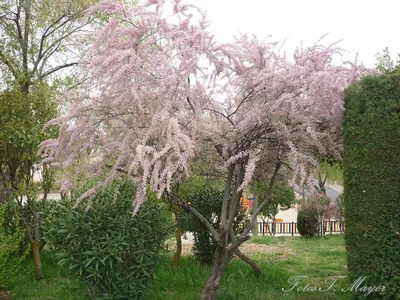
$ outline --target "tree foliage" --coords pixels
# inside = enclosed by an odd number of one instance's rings
[[[30,87],[47,80],[61,70],[76,65],[79,55],[79,48],[85,44],[79,33],[83,32],[87,23],[82,21],[84,10],[97,1],[92,0],[79,1],[75,0],[71,1],[31,0],[17,1],[0,0],[0,38],[2,42],[0,46],[0,71],[3,77],[2,88],[16,87],[25,92],[29,91]]]
[[[400,297],[400,208],[399,204],[400,186],[399,176],[400,172],[400,75],[396,73],[372,77],[366,77],[346,90],[344,123],[344,198],[346,229],[345,236],[350,276],[353,281],[360,276],[365,276],[364,286],[385,286],[386,290],[370,294],[369,299],[395,299]]]
[[[376,69],[381,72],[386,74],[395,73],[399,71],[400,69],[400,54],[397,54],[397,61],[393,60],[389,50],[388,47],[387,47],[382,50],[382,52],[376,54]]]
[[[15,203],[8,202],[6,203],[0,203],[0,288],[6,288],[5,284],[10,282],[16,278],[21,270],[21,263],[26,257],[28,253],[24,248],[22,252],[20,248],[25,238],[24,230],[21,230],[20,223],[19,225],[20,220],[15,212],[17,208]],[[11,214],[13,218],[9,218]],[[11,226],[13,230],[9,230]]]
[[[281,210],[286,210],[290,208],[292,203],[295,201],[295,195],[294,191],[288,184],[283,181],[279,181],[275,183],[275,184],[272,190],[271,197],[268,202],[260,212],[260,213],[263,218],[274,219],[277,213]],[[258,193],[260,198],[262,199],[267,191],[258,188]]]
[[[38,146],[44,139],[56,136],[56,128],[52,128],[45,133],[42,133],[43,126],[52,118],[56,115],[56,108],[54,103],[50,100],[52,97],[52,91],[47,85],[38,86],[32,94],[26,95],[17,90],[6,92],[0,94],[0,113],[2,117],[0,120],[0,172],[1,192],[0,196],[3,201],[10,200],[17,196],[25,195],[27,189],[32,183],[32,179],[35,168],[41,162],[41,158],[37,154]]]
[[[87,25],[90,19],[84,19],[83,15],[86,8],[98,1],[94,0],[74,0],[70,1],[52,0],[23,0],[19,1],[0,0],[0,71],[1,113],[2,117],[0,127],[1,131],[0,170],[1,179],[0,190],[0,197],[16,200],[19,204],[20,209],[18,213],[26,229],[27,235],[32,247],[35,267],[35,276],[38,280],[43,277],[40,260],[40,222],[41,218],[38,214],[38,206],[44,205],[53,180],[53,173],[48,164],[42,164],[42,171],[43,179],[41,186],[44,196],[41,202],[37,202],[37,194],[38,190],[33,184],[33,174],[40,168],[38,164],[40,156],[37,155],[37,145],[46,138],[54,137],[54,130],[42,135],[41,129],[44,123],[55,116],[54,93],[58,86],[69,81],[63,81],[66,75],[64,71],[77,64],[81,51],[86,45],[87,39],[83,39],[83,32],[88,29]],[[24,198],[27,200],[28,214],[23,206]]]
[[[315,207],[309,206],[298,211],[297,220],[297,227],[300,235],[307,238],[312,238],[318,236],[319,222],[318,213]]]

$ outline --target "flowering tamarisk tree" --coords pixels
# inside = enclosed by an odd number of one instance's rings
[[[260,41],[255,37],[241,36],[231,44],[217,44],[206,31],[207,21],[196,7],[182,4],[180,0],[172,1],[172,12],[167,12],[163,1],[152,0],[128,10],[118,4],[104,1],[92,8],[92,12],[101,11],[113,17],[99,33],[86,61],[81,64],[82,74],[86,79],[81,88],[64,96],[69,103],[68,112],[47,124],[60,126],[59,139],[45,141],[41,147],[47,161],[64,169],[78,166],[82,168],[86,166],[97,172],[104,169],[108,170],[110,180],[121,170],[131,176],[139,186],[133,209],[134,214],[144,200],[147,185],[160,194],[169,193],[179,205],[195,215],[209,231],[217,245],[212,273],[203,290],[202,299],[214,299],[226,266],[232,254],[236,254],[254,267],[254,263],[240,252],[238,247],[246,240],[259,212],[272,196],[268,192],[252,216],[249,224],[240,236],[235,236],[232,225],[238,210],[242,191],[256,176],[269,171],[269,192],[279,172],[288,165],[294,175],[306,179],[306,165],[315,164],[313,154],[340,156],[341,149],[340,126],[342,117],[344,88],[360,77],[361,69],[353,63],[332,64],[333,56],[343,51],[335,45],[323,46],[318,44],[307,48],[299,47],[291,60],[281,53],[274,42]],[[215,229],[188,203],[170,191],[171,181],[179,179],[190,171],[191,158],[200,155],[213,151],[220,157],[221,165],[217,166],[226,176],[219,228]],[[66,176],[63,180],[62,190],[67,191],[72,185]],[[78,197],[78,202],[85,197],[92,198],[95,188]]]

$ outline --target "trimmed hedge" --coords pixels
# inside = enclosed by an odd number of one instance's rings
[[[378,76],[369,76],[352,85],[345,93],[345,109],[343,129],[344,143],[344,186],[345,196],[344,200],[346,228],[345,237],[350,278],[353,283],[357,278],[367,276],[360,286],[385,286],[385,292],[375,292],[369,295],[366,299],[400,299],[400,74]],[[362,293],[357,293],[359,297],[365,299]]]

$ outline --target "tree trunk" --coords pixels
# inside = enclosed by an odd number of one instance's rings
[[[176,245],[176,250],[173,259],[172,264],[173,266],[177,266],[179,262],[180,256],[181,258],[182,248],[182,242],[181,231],[179,227],[177,227],[175,231]]]
[[[33,259],[35,270],[35,279],[39,281],[39,280],[43,279],[43,275],[41,262],[40,249],[40,242],[36,241],[32,241],[31,243],[33,254]]]
[[[176,205],[172,205],[171,208],[175,218],[175,232],[176,246],[176,250],[173,259],[172,264],[173,266],[177,266],[182,253],[182,241],[180,225],[180,215],[181,209],[180,207]]]
[[[319,182],[319,188],[321,192],[322,193],[324,194],[322,195],[326,195],[326,192],[325,183],[321,182]]]
[[[215,299],[220,286],[220,283],[225,269],[229,259],[227,248],[224,246],[217,245],[215,253],[215,258],[213,267],[211,275],[208,280],[202,292],[201,300],[213,300]]]

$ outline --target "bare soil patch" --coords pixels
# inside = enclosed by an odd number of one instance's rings
[[[283,245],[281,246],[273,245],[269,245],[250,243],[245,243],[239,247],[242,252],[248,255],[255,254],[278,254],[284,256],[282,257],[286,257],[290,255],[295,255],[295,251],[288,247]]]
[[[258,254],[277,254],[283,256],[281,257],[286,257],[291,255],[295,255],[295,251],[288,247],[284,245],[280,246],[274,245],[267,245],[251,243],[245,243],[239,247],[242,252],[247,255]],[[193,253],[192,244],[182,244],[182,255],[192,255]],[[175,251],[176,247],[173,243],[168,245],[168,251]]]
[[[11,299],[10,296],[10,292],[6,290],[0,290],[0,300],[7,300]]]

